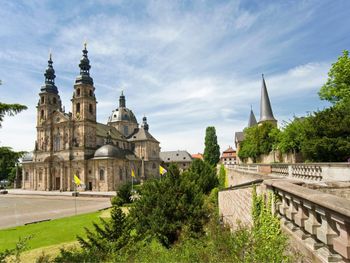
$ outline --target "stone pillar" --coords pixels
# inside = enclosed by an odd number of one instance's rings
[[[25,169],[22,169],[22,189],[25,189]]]
[[[44,184],[44,188],[47,192],[47,167],[45,167],[44,169],[43,180]]]
[[[63,191],[63,164],[61,164],[60,167],[60,189],[59,187],[60,191]]]

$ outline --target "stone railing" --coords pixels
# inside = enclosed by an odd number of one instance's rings
[[[336,196],[323,193],[294,184],[290,182],[278,180],[265,180],[264,183],[268,191],[274,192],[277,199],[273,206],[273,211],[278,214],[285,226],[289,228],[300,237],[300,240],[317,254],[319,254],[326,258],[326,261],[346,261],[350,260],[350,201]]]
[[[307,163],[291,164],[275,163],[273,164],[243,164],[235,165],[234,169],[238,171],[255,172],[261,174],[268,174],[278,176],[286,177],[303,181],[350,181],[350,163]]]
[[[258,165],[254,164],[242,164],[238,165],[235,165],[234,168],[240,171],[247,172],[247,171],[250,172],[258,172]]]

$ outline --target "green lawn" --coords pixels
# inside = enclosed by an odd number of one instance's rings
[[[77,235],[85,236],[84,227],[91,227],[93,222],[100,222],[99,218],[102,212],[95,212],[93,213],[83,214],[75,216],[58,219],[24,226],[20,226],[6,229],[0,230],[0,251],[9,248],[13,248],[18,241],[19,237],[23,238],[32,235],[32,238],[28,242],[29,249],[33,249],[46,246],[75,241]]]

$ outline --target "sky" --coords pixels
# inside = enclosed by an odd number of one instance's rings
[[[251,107],[259,121],[261,74],[264,74],[274,114],[280,126],[298,116],[328,107],[328,103],[319,99],[317,92],[327,79],[327,72],[343,51],[350,48],[350,1],[344,0],[285,1],[259,0],[225,1],[176,1],[147,1],[119,0],[73,1],[69,0],[51,1],[39,0],[23,1],[1,0],[0,19],[0,102],[19,103],[29,106],[27,110],[13,117],[6,117],[0,129],[0,146],[9,146],[16,150],[34,150],[36,134],[36,108],[50,50],[53,58],[57,87],[66,111],[71,111],[71,101],[74,82],[79,73],[78,66],[84,41],[86,41],[97,98],[97,121],[105,124],[113,109],[118,107],[119,94],[124,90],[127,107],[132,109],[141,124],[143,115],[147,116],[151,134],[160,141],[161,151],[186,150],[192,153],[203,152],[206,126],[215,126],[221,152],[234,144],[234,133],[246,127]]]

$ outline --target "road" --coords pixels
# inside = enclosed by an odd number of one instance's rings
[[[75,213],[75,198],[66,196],[49,196],[13,195],[7,194],[9,195],[0,195],[0,229],[16,226],[23,225],[27,223],[43,220],[59,218],[74,215]],[[76,197],[77,213],[79,214],[91,212],[106,208],[111,206],[110,198],[94,197]]]

